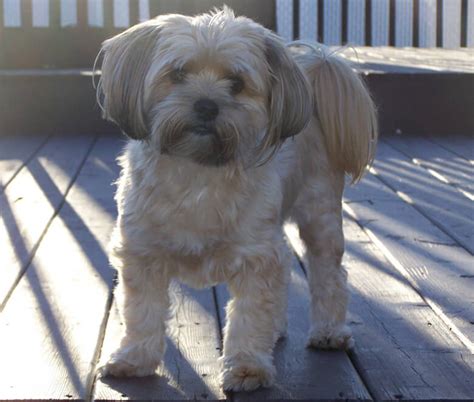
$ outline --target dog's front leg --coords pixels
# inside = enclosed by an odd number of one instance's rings
[[[223,365],[221,379],[224,390],[252,390],[262,386],[268,386],[272,383],[275,373],[272,354],[274,345],[281,334],[285,332],[286,328],[287,289],[289,280],[290,262],[286,247],[282,243],[280,247],[270,250],[266,256],[256,256],[245,261],[244,266],[229,282],[229,288],[232,298],[226,307],[227,315],[227,321],[224,331],[224,347],[222,361]]]
[[[168,316],[169,301],[168,290],[170,280],[165,270],[160,270],[159,266],[150,267],[146,262],[135,257],[131,259],[127,258],[127,263],[121,271],[119,277],[119,284],[115,293],[117,297],[118,306],[125,325],[125,333],[118,348],[110,357],[106,365],[101,368],[102,375],[125,376],[144,376],[153,374],[161,361],[165,350],[165,323]]]

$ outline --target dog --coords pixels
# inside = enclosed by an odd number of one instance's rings
[[[356,182],[373,159],[377,136],[376,108],[362,81],[345,60],[319,45],[300,43],[288,48],[277,35],[250,19],[236,16],[228,7],[198,16],[165,15],[137,25],[102,43],[102,75],[97,89],[104,116],[117,124],[130,139],[119,161],[121,169],[116,196],[118,217],[110,245],[110,262],[120,273],[116,293],[126,330],[119,347],[101,369],[102,375],[123,376],[146,376],[154,373],[164,355],[166,323],[169,306],[168,286],[174,278],[193,287],[205,287],[220,283],[227,283],[231,298],[226,308],[227,320],[224,330],[221,383],[225,390],[252,390],[260,386],[270,386],[275,376],[272,354],[273,347],[286,328],[287,290],[290,276],[291,256],[284,239],[282,224],[288,220],[294,221],[306,246],[309,264],[308,278],[311,298],[309,345],[318,348],[350,348],[354,342],[345,321],[348,301],[347,274],[341,264],[344,248],[341,211],[341,203],[346,173]]]

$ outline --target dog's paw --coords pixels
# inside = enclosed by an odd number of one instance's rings
[[[276,372],[275,368],[273,365],[271,355],[252,355],[244,353],[240,353],[230,357],[223,357],[223,370],[221,374],[221,385],[225,391],[249,391],[254,390],[260,387],[269,387],[273,382]]]
[[[123,346],[114,352],[109,358],[106,364],[99,368],[98,372],[101,376],[128,377],[140,377],[153,375],[155,372],[161,359],[162,353],[156,353],[156,349],[153,353],[146,350],[141,343],[133,344],[127,346]]]
[[[111,360],[101,367],[100,367],[98,371],[100,376],[104,377],[108,376],[119,377],[142,377],[152,375],[155,373],[157,366],[150,367],[138,366],[134,365],[122,360]]]
[[[152,367],[138,366],[129,363],[123,360],[119,360],[111,359],[106,364],[99,368],[98,373],[103,377],[109,376],[118,377],[140,377],[152,375],[156,372],[156,366]]]
[[[312,327],[309,334],[308,347],[312,347],[320,349],[341,349],[345,350],[350,349],[354,346],[354,341],[352,337],[351,329],[345,325],[334,327]]]

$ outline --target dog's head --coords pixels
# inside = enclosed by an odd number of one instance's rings
[[[232,10],[226,9],[194,17],[178,15],[165,15],[135,26],[103,43],[104,56],[99,90],[105,117],[117,123],[126,135],[137,140],[148,139],[160,152],[175,156],[189,158],[201,164],[218,166],[247,157],[260,158],[271,153],[286,138],[298,134],[310,119],[312,107],[311,93],[304,74],[276,35],[248,18],[234,16]]]

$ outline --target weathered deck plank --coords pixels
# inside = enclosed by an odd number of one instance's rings
[[[412,160],[412,162],[423,167],[429,171],[434,178],[450,185],[457,189],[467,198],[474,201],[474,166],[470,165],[466,160],[448,151],[437,144],[430,141],[422,137],[406,136],[388,136],[383,140]],[[474,147],[474,140],[466,141],[466,146]]]
[[[405,278],[393,269],[383,255],[360,228],[346,216],[344,229],[347,242],[344,263],[349,272],[349,281],[352,296],[350,306],[349,322],[353,330],[356,345],[351,354],[358,369],[373,396],[378,400],[388,401],[405,400],[471,400],[474,396],[474,379],[471,374],[474,367],[474,360],[470,352],[459,340],[407,282]],[[290,240],[299,254],[303,253],[296,230],[287,230]]]
[[[86,157],[94,140],[92,136],[70,138],[66,140],[60,137],[53,137],[45,144],[37,155],[23,168],[0,196],[0,208],[1,212],[0,229],[0,243],[2,247],[0,254],[0,306],[2,306],[19,277],[28,264],[46,228],[56,213],[75,178],[75,175]]]
[[[472,165],[474,165],[474,152],[473,137],[459,136],[453,135],[455,136],[444,136],[430,137],[430,140],[434,142],[453,153],[462,157]]]
[[[101,336],[104,318],[109,307],[110,291],[113,275],[103,250],[114,219],[110,212],[114,205],[110,184],[117,174],[113,158],[117,140],[104,138],[98,141],[86,161],[76,181],[67,196],[63,206],[53,220],[41,242],[27,272],[22,278],[0,315],[0,400],[81,400],[89,398],[98,346]],[[74,154],[80,153],[79,143],[63,138],[63,142],[70,144],[67,150],[58,145],[58,150],[64,151],[64,158],[74,159]],[[54,176],[48,176],[59,188],[65,185],[55,181]],[[57,198],[56,190],[51,194]]]
[[[47,135],[43,134],[35,134],[37,135],[25,136],[16,136],[12,135],[8,136],[0,136],[0,192],[4,190],[20,170],[41,147],[47,139]]]
[[[472,323],[474,319],[474,295],[472,290],[474,275],[474,267],[472,263],[472,257],[463,249],[455,245],[449,237],[432,224],[409,205],[396,197],[390,201],[374,201],[346,204],[345,209],[367,230],[371,233],[372,239],[383,249],[384,253],[429,303],[431,307],[436,309],[440,316],[452,325],[453,331],[456,331],[466,345],[472,349],[474,340],[474,329]]]
[[[381,400],[433,400],[471,400],[474,396],[474,361],[470,352],[459,340],[398,272],[395,272],[383,255],[362,231],[350,220],[346,218],[345,233],[348,245],[344,264],[348,267],[352,295],[351,318],[356,344],[354,355],[357,366],[361,371],[375,397]]]
[[[379,178],[407,202],[412,204],[422,213],[472,254],[474,253],[474,229],[472,223],[474,212],[473,204],[470,200],[460,194],[457,190],[446,184],[434,179],[424,168],[411,163],[410,159],[384,142],[379,142],[377,156],[374,166],[374,170]]]
[[[277,371],[275,386],[268,389],[260,389],[249,393],[241,392],[233,394],[233,401],[284,401],[289,400],[324,401],[328,400],[335,401],[367,401],[372,399],[346,353],[342,351],[319,351],[306,348],[307,337],[309,328],[309,294],[307,282],[295,258],[295,267],[292,271],[291,282],[289,292],[288,321],[288,335],[277,343],[274,353],[274,361]],[[225,312],[224,307],[228,300],[229,296],[224,286],[217,286],[217,299],[222,320],[224,320]]]
[[[0,400],[77,400],[81,399],[114,400],[130,399],[139,400],[226,400],[217,382],[220,338],[212,290],[193,291],[183,287],[174,301],[178,314],[172,321],[168,352],[159,376],[125,380],[103,379],[94,383],[96,362],[107,326],[103,357],[113,346],[120,333],[120,321],[114,306],[106,323],[113,272],[109,267],[104,249],[116,214],[111,183],[118,173],[114,158],[123,144],[120,138],[103,137],[93,146],[93,138],[53,138],[44,144],[21,145],[22,151],[0,149],[0,179],[9,183],[0,198],[2,220],[0,226],[0,295],[10,272],[30,264],[29,269],[18,284],[0,315]],[[277,384],[273,389],[227,395],[229,400],[368,400],[371,396],[378,400],[474,400],[474,356],[469,350],[474,351],[474,267],[472,256],[439,227],[420,200],[442,209],[449,207],[451,194],[457,204],[462,194],[426,171],[429,167],[465,190],[471,188],[472,142],[415,139],[398,144],[387,138],[375,168],[379,175],[369,174],[358,186],[347,188],[345,208],[365,230],[346,218],[347,251],[345,263],[349,270],[352,299],[349,318],[356,340],[356,349],[348,356],[342,352],[321,352],[306,349],[308,296],[303,271],[293,271],[289,310],[289,337],[277,344],[275,358],[278,374]],[[217,293],[221,319],[227,295],[220,288]],[[426,194],[420,199],[417,186],[420,181],[426,186]],[[405,197],[395,194],[398,189],[414,199],[415,206]],[[467,215],[465,227],[473,227]],[[413,157],[420,160],[420,167],[412,162]]]
[[[211,289],[196,291],[177,284],[173,284],[171,293],[173,313],[169,322],[169,333],[164,362],[159,368],[156,375],[140,378],[119,379],[110,377],[99,378],[96,383],[94,397],[95,401],[138,400],[173,401],[202,400],[211,401],[226,400],[226,396],[220,388],[218,381],[219,365],[218,361],[221,345],[213,295]],[[104,361],[109,354],[117,347],[122,333],[122,324],[115,303],[109,317],[101,360]]]

